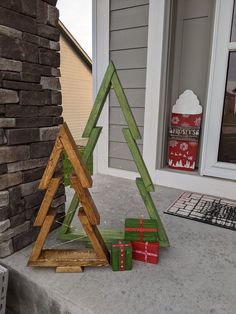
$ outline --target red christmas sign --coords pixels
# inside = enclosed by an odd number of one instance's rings
[[[180,97],[173,108],[171,119],[171,125],[169,131],[168,159],[169,167],[181,170],[185,170],[192,171],[195,169],[198,147],[198,143],[200,131],[201,122],[202,118],[202,107],[200,106],[196,96],[192,91],[186,90]]]

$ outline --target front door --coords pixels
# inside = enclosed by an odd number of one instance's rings
[[[211,68],[209,89],[208,96],[208,104],[205,116],[204,141],[202,159],[202,164],[201,171],[203,175],[218,177],[235,180],[236,178],[236,0],[217,0],[213,43]]]

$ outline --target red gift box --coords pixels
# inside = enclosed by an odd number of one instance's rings
[[[198,147],[198,141],[200,130],[201,118],[201,114],[192,114],[188,115],[178,114],[172,113],[172,120],[171,127],[169,131],[169,166],[176,169],[193,171],[195,168],[196,159]]]
[[[142,261],[147,263],[156,264],[158,263],[159,259],[159,243],[157,242],[132,242],[132,247],[133,251],[132,256],[134,260]]]

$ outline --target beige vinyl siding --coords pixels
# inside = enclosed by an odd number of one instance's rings
[[[91,69],[87,66],[83,60],[75,51],[66,40],[62,34],[60,38],[61,52],[61,76],[62,96],[63,114],[64,120],[68,125],[76,142],[80,145],[84,145],[86,142],[86,140],[82,139],[82,134],[90,112],[92,107],[92,76]]]
[[[143,136],[145,98],[146,78],[147,54],[148,22],[149,0],[110,0],[110,58],[115,64],[119,76],[138,126],[141,133]],[[126,123],[116,98],[115,93],[111,91],[109,101],[110,107],[109,116],[109,167],[133,171],[137,170],[131,154],[122,134],[122,128],[126,127]],[[137,141],[141,152],[143,148],[143,139]]]

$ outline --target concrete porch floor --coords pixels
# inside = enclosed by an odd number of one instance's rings
[[[162,249],[160,253],[160,261],[158,265],[145,264],[141,262],[133,261],[133,270],[125,272],[112,272],[110,268],[86,268],[83,274],[56,274],[54,269],[39,269],[25,267],[31,250],[31,246],[26,248],[10,257],[4,259],[0,262],[10,269],[10,279],[8,297],[9,314],[55,314],[59,313],[68,314],[129,314],[133,313],[158,314],[236,314],[236,232],[164,214],[162,213],[177,197],[182,191],[163,187],[156,187],[156,192],[152,194],[168,234],[171,244],[171,249]],[[138,217],[146,214],[143,204],[136,189],[135,182],[108,176],[94,176],[94,186],[92,190],[92,194],[100,212],[102,225],[122,228],[124,217]],[[72,193],[69,189],[67,195],[69,204]]]

